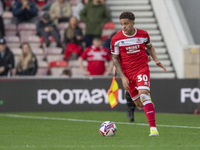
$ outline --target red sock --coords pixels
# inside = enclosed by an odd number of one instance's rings
[[[149,103],[144,106],[144,111],[150,126],[151,127],[156,127],[155,120],[155,111],[154,107],[152,103]]]

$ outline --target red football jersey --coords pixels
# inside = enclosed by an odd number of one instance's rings
[[[81,58],[86,60],[88,61],[88,65],[87,68],[90,73],[90,75],[103,75],[103,74],[105,71],[105,63],[106,61],[110,61],[112,58],[110,52],[107,50],[108,49],[102,46],[100,48],[96,48],[93,44],[93,46],[90,46],[84,50],[82,54],[81,53]]]
[[[143,30],[135,28],[135,34],[131,36],[126,35],[123,31],[123,30],[120,31],[113,36],[111,43],[111,53],[117,55],[119,55],[120,59],[120,63],[123,71],[125,75],[126,74],[132,73],[134,72],[148,64],[148,57],[146,53],[145,45],[151,44],[150,43],[150,38],[147,32]]]

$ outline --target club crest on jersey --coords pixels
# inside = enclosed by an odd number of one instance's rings
[[[136,42],[137,43],[143,43],[140,41],[142,40],[138,38]]]
[[[126,47],[127,53],[135,53],[140,51],[139,47],[140,49],[140,45],[136,45],[134,46]]]

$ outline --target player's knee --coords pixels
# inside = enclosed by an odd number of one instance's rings
[[[145,94],[141,94],[140,96],[140,100],[144,107],[147,103],[148,104],[151,103],[149,95]]]
[[[138,100],[134,101],[137,108],[139,109],[143,109],[143,105],[140,100],[139,98]]]

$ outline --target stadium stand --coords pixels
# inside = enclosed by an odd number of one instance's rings
[[[48,63],[45,61],[43,61],[39,60],[38,63],[38,69],[36,75],[37,76],[46,76],[48,73]]]
[[[18,36],[14,35],[7,35],[6,34],[5,39],[7,43],[7,46],[11,48],[19,48],[21,44],[20,43],[20,38]]]
[[[124,10],[133,12],[135,14],[136,18],[135,22],[136,22],[135,26],[140,29],[147,30],[150,36],[152,44],[154,45],[157,55],[159,59],[166,67],[168,71],[168,73],[163,73],[163,71],[157,67],[153,61],[149,62],[151,73],[151,78],[175,78],[175,72],[171,61],[162,35],[160,31],[159,26],[154,15],[153,9],[151,5],[150,0],[123,0],[125,1],[117,0],[107,0],[107,4],[109,7],[111,12],[112,20],[115,23],[117,31],[121,30],[121,26],[119,20],[119,16]]]
[[[18,31],[36,31],[36,24],[32,23],[20,23],[18,26]]]
[[[3,18],[5,26],[6,25],[13,23],[12,22],[13,16],[12,12],[8,11],[4,11],[2,18]]]
[[[45,57],[45,54],[43,49],[42,48],[34,47],[33,46],[32,51],[34,54],[35,54],[38,61],[43,61]]]
[[[4,29],[5,27],[5,34],[6,36],[13,35],[17,35],[17,28],[15,24],[7,24],[3,23],[5,24]]]
[[[147,30],[151,38],[151,41],[156,49],[157,54],[159,59],[166,67],[169,73],[164,74],[161,69],[157,67],[153,61],[149,63],[151,72],[151,78],[175,78],[175,72],[162,35],[160,30],[152,8],[150,0],[107,0],[106,3],[111,13],[111,18],[112,22],[109,22],[103,26],[102,40],[104,41],[114,32],[121,30],[121,26],[119,20],[119,16],[124,10],[133,12],[136,17],[136,27],[142,29]],[[17,62],[19,54],[20,48],[19,48],[22,42],[29,42],[38,60],[39,67],[37,75],[47,75],[48,63],[55,61],[63,61],[64,57],[62,53],[64,51],[60,48],[56,48],[56,44],[51,44],[51,48],[47,48],[43,45],[42,47],[43,39],[36,35],[36,25],[32,23],[20,23],[17,28],[12,22],[13,14],[9,11],[5,11],[3,15],[4,22],[5,26],[5,32],[6,36],[5,37],[7,44],[11,49],[14,53],[16,59],[15,61]],[[70,60],[68,63],[68,67],[71,67],[72,77],[79,77],[83,76],[83,75],[80,69],[78,60]],[[64,31],[68,26],[68,22],[64,23],[59,23],[57,26],[59,30],[61,38],[61,42],[63,43],[63,39]],[[69,0],[73,11],[75,9],[76,5],[80,0]],[[79,22],[79,26],[82,30],[84,35],[86,26],[84,22]],[[40,18],[46,11],[41,11],[37,14]],[[51,42],[55,42],[52,38]],[[87,66],[86,62],[84,65]]]
[[[59,23],[57,26],[60,33],[61,41],[62,43],[64,39],[64,31],[68,26],[69,25],[67,21],[66,23]]]
[[[41,43],[40,37],[35,35],[23,35],[21,38],[21,43],[26,42],[27,42],[31,45],[32,49],[34,47],[40,47]]]
[[[62,54],[58,54],[56,55],[54,54],[50,54],[46,56],[47,62],[49,63],[53,61],[64,60],[64,55]]]

